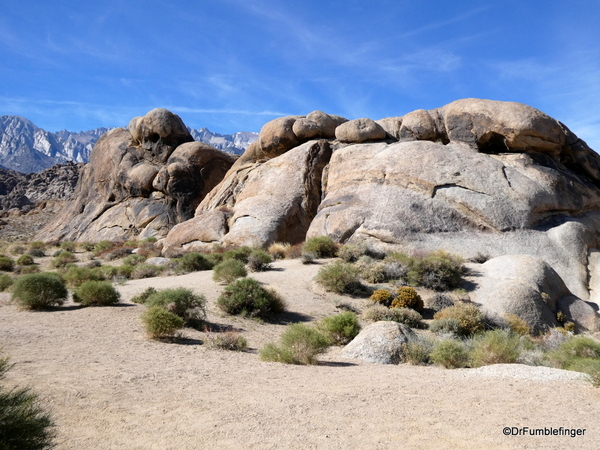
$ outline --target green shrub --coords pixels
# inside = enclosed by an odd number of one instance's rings
[[[156,339],[172,337],[176,331],[184,326],[184,319],[160,306],[153,306],[145,311],[142,315],[142,319],[147,333],[150,337]]]
[[[73,253],[68,251],[60,251],[54,258],[51,262],[50,265],[55,268],[62,268],[68,265],[77,261],[77,259]]]
[[[320,284],[327,290],[341,294],[345,293],[352,294],[359,290],[361,286],[359,279],[359,269],[351,264],[340,261],[336,261],[320,269],[316,277],[316,281]]]
[[[143,304],[145,304],[150,296],[158,292],[157,291],[154,287],[149,287],[141,293],[136,296],[135,296],[130,300],[134,303]]]
[[[73,291],[73,301],[79,303],[83,306],[105,306],[117,304],[120,299],[120,293],[113,287],[111,283],[104,281],[89,280],[84,282]]]
[[[367,254],[368,250],[367,246],[363,242],[358,244],[345,244],[340,247],[338,251],[338,257],[344,261],[350,263],[355,262],[362,256]]]
[[[133,266],[125,264],[115,267],[116,271],[114,277],[119,277],[127,279],[132,278],[132,275],[135,268],[134,266]]]
[[[235,351],[245,351],[248,346],[248,342],[239,332],[233,331],[226,331],[217,333],[207,332],[206,337],[206,343],[208,348]]]
[[[33,241],[29,243],[29,250],[39,249],[40,250],[45,250],[46,248],[47,247],[45,243],[41,241]]]
[[[337,255],[338,247],[331,237],[327,236],[311,237],[303,244],[302,251],[304,253],[310,253],[314,254],[316,258],[325,258],[334,257]]]
[[[209,270],[213,268],[213,264],[202,254],[197,252],[192,252],[183,255],[182,257],[177,260],[177,264],[176,269],[180,272],[186,273],[198,271]]]
[[[425,337],[417,336],[402,345],[404,356],[404,361],[414,365],[426,365],[431,363],[431,355],[434,345],[434,340]],[[414,312],[413,310],[409,310]]]
[[[14,284],[14,280],[13,279],[10,275],[6,274],[0,274],[0,292],[3,292],[7,290]]]
[[[465,270],[462,258],[442,251],[438,251],[423,258],[417,262],[414,268],[418,275],[418,284],[433,290],[442,291],[452,290],[459,287],[462,281],[462,276]]]
[[[148,296],[145,303],[150,307],[159,306],[175,314],[183,319],[186,324],[196,327],[202,324],[206,317],[206,298],[200,294],[196,294],[190,289],[182,287],[171,288],[160,290]]]
[[[382,305],[374,305],[365,309],[362,316],[366,320],[371,322],[382,321],[393,321],[401,323],[413,328],[420,328],[424,326],[422,320],[423,318],[420,313],[412,309],[406,308],[389,308]]]
[[[95,248],[95,244],[90,242],[83,242],[85,243],[81,243],[80,246],[84,251],[88,252],[92,252]]]
[[[111,249],[113,246],[111,242],[106,240],[104,240],[95,244],[93,250],[95,255],[98,255]]]
[[[0,256],[0,271],[13,271],[14,269],[15,263],[13,259],[9,257],[5,256]]]
[[[74,266],[70,267],[64,275],[64,278],[68,286],[73,288],[82,285],[84,282],[92,280],[93,281],[99,281],[105,279],[102,271],[98,269],[93,269],[85,267]]]
[[[76,248],[76,243],[71,241],[65,241],[60,244],[60,248],[64,251],[70,252],[74,252]]]
[[[67,297],[68,292],[64,282],[59,275],[52,273],[39,273],[24,275],[18,278],[15,283],[12,292],[12,299],[18,303],[21,307],[29,309],[41,309],[57,305],[61,305]]]
[[[575,336],[560,344],[555,351],[549,353],[548,358],[552,364],[562,369],[586,372],[587,373],[593,372],[597,363],[600,370],[600,343],[590,337],[584,336]]]
[[[285,304],[278,294],[274,290],[263,288],[257,280],[250,278],[243,278],[233,282],[227,286],[217,300],[217,306],[228,314],[262,318],[266,319],[281,313],[285,310]]]
[[[248,268],[253,272],[258,272],[265,271],[271,269],[272,258],[265,250],[255,249],[248,257]]]
[[[158,276],[165,268],[149,264],[139,264],[133,268],[133,269],[130,273],[131,278],[136,279],[150,278]]]
[[[481,331],[484,330],[483,315],[477,306],[473,304],[460,303],[437,312],[434,316],[436,320],[449,318],[456,319],[459,323],[459,334],[466,336],[469,336]]]
[[[32,265],[34,264],[34,260],[32,256],[26,254],[22,254],[17,260],[16,263],[19,265],[25,266],[26,265]]]
[[[218,264],[224,261],[224,254],[222,253],[210,253],[205,255],[205,257],[213,269],[217,264]]]
[[[45,257],[46,255],[45,251],[43,249],[33,248],[26,253],[29,255],[34,258]]]
[[[16,388],[8,389],[0,385],[0,450],[43,450],[52,448],[54,435],[53,428],[55,426],[49,415],[40,404],[37,396],[29,388]],[[6,373],[11,367],[7,358],[0,357],[0,381],[4,378]]]
[[[481,334],[475,337],[473,343],[473,348],[470,355],[473,366],[476,367],[493,364],[516,363],[521,353],[521,345],[519,336],[509,331],[501,329],[494,329]]]
[[[238,260],[245,264],[248,262],[248,258],[252,252],[252,248],[245,246],[236,249],[232,249],[227,251],[223,254],[223,260],[231,259]]]
[[[235,259],[227,259],[222,262],[218,264],[214,267],[213,280],[217,282],[228,284],[232,282],[238,278],[242,278],[247,276],[247,272],[245,266],[243,262]]]
[[[463,335],[462,334],[460,321],[455,318],[449,318],[446,318],[434,320],[430,323],[429,328],[430,331],[437,334],[451,334],[457,336]]]
[[[410,308],[415,310],[419,312],[423,310],[423,301],[414,288],[408,287],[400,287],[397,291],[396,296],[389,307],[394,308]]]
[[[444,366],[446,368],[458,368],[467,367],[469,363],[469,356],[468,351],[463,343],[459,341],[451,339],[445,339],[447,340],[442,340],[435,343],[430,356],[433,363]]]
[[[328,338],[314,328],[301,323],[288,325],[281,336],[279,346],[273,343],[266,344],[260,352],[260,360],[267,361],[280,362],[290,364],[316,364],[316,355],[325,351],[329,344]]]
[[[317,329],[327,337],[332,345],[344,345],[351,341],[360,332],[360,326],[356,314],[350,311],[346,311],[337,315],[323,318],[316,326]]]

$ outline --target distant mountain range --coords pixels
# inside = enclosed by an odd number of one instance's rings
[[[68,161],[79,162],[88,162],[92,148],[96,142],[109,128],[98,128],[93,130],[78,132],[63,130],[56,132],[48,132],[38,127],[26,118],[18,116],[5,115],[0,117],[0,167],[23,173],[39,172],[57,164],[62,164]],[[242,154],[248,146],[258,138],[258,133],[250,132],[238,132],[231,135],[224,135],[211,132],[207,128],[193,129],[188,128],[190,133],[195,140],[207,143],[228,153]]]

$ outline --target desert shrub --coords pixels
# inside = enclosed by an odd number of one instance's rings
[[[28,246],[29,250],[37,249],[41,250],[45,250],[47,246],[46,245],[44,242],[40,241],[31,241]]]
[[[137,254],[131,254],[129,255],[123,259],[122,263],[125,265],[135,266],[144,262],[146,259],[145,257]]]
[[[359,262],[358,267],[360,270],[360,277],[364,280],[369,283],[382,283],[388,281],[387,275],[385,271],[386,263],[378,261],[365,264]]]
[[[102,240],[104,241],[97,242],[94,246],[94,247],[93,251],[95,255],[98,255],[111,249],[113,246],[111,242],[106,240]]]
[[[205,255],[205,257],[213,269],[217,264],[218,264],[224,261],[224,254],[222,253],[210,253]]]
[[[202,324],[206,317],[206,298],[200,294],[196,294],[190,289],[182,287],[171,288],[160,290],[148,296],[146,303],[149,307],[160,306],[182,318],[186,324],[196,327]]]
[[[125,264],[116,267],[115,273],[113,277],[114,278],[118,278],[119,277],[128,279],[133,277],[132,276],[135,268],[136,267]]]
[[[14,280],[13,279],[10,275],[6,274],[0,274],[0,292],[3,292],[7,290],[14,284]]]
[[[213,266],[207,258],[203,254],[196,252],[185,253],[181,258],[177,260],[176,270],[186,273],[198,271],[209,270],[213,268]]]
[[[316,277],[316,281],[320,284],[327,290],[341,294],[344,293],[353,294],[360,288],[359,273],[359,269],[351,264],[340,261],[336,261],[320,269]]]
[[[393,321],[401,323],[413,328],[420,328],[424,326],[422,322],[422,316],[417,311],[407,308],[389,308],[382,305],[374,305],[365,309],[362,315],[363,319],[371,322],[382,321]]]
[[[475,337],[473,341],[473,348],[470,355],[473,366],[477,367],[487,365],[509,363],[516,363],[521,353],[521,343],[519,336],[507,330],[499,329],[494,329],[481,334]]]
[[[73,301],[79,303],[83,306],[104,306],[113,305],[119,302],[120,298],[120,293],[113,287],[111,283],[104,281],[89,280],[84,282],[73,291]]]
[[[404,361],[414,365],[426,365],[431,363],[431,354],[432,353],[435,341],[427,337],[417,336],[402,345],[404,356]]]
[[[150,278],[158,276],[164,269],[163,267],[153,265],[149,264],[139,264],[134,267],[131,273],[131,278],[136,279]]]
[[[184,326],[184,319],[160,306],[153,306],[148,309],[142,314],[142,318],[147,334],[152,338],[156,339],[172,337],[176,331]]]
[[[328,338],[314,328],[302,323],[288,325],[281,336],[279,346],[273,343],[269,343],[260,350],[260,360],[267,361],[280,362],[290,364],[316,364],[316,355],[325,351],[329,344]]]
[[[13,255],[21,255],[25,253],[26,251],[26,247],[22,245],[18,244],[15,244],[11,246],[9,252]]]
[[[363,242],[358,244],[345,244],[340,247],[338,251],[338,257],[344,261],[350,263],[355,262],[362,256],[367,254],[368,250],[367,246]]]
[[[85,282],[90,280],[95,281],[103,280],[105,278],[101,270],[84,267],[74,266],[70,267],[64,275],[64,279],[69,287],[78,287]]]
[[[71,253],[75,251],[76,249],[76,243],[71,241],[65,241],[60,244],[60,248],[64,251],[71,252]]]
[[[434,316],[435,320],[451,318],[456,319],[459,323],[459,335],[469,336],[481,331],[484,330],[483,315],[477,306],[473,304],[460,303],[437,312]]]
[[[390,306],[392,308],[410,308],[420,312],[423,310],[423,301],[414,288],[404,286],[397,289],[396,297],[393,300]]]
[[[80,247],[85,251],[88,252],[92,252],[95,248],[95,244],[91,242],[83,242],[85,243],[80,243]]]
[[[91,259],[86,265],[85,263],[85,267],[90,269],[102,267],[102,263],[99,260],[95,259]]]
[[[451,334],[457,336],[462,335],[460,322],[454,318],[444,318],[440,319],[434,320],[430,323],[429,328],[430,331],[436,334]]]
[[[299,243],[291,246],[286,252],[286,258],[291,259],[300,258],[302,254],[302,250],[303,244]]]
[[[435,343],[430,356],[431,360],[434,364],[442,365],[446,368],[458,368],[467,367],[469,363],[469,354],[465,345],[460,341],[449,339],[445,339]]]
[[[50,263],[51,266],[55,268],[62,268],[69,264],[73,263],[77,261],[77,259],[73,253],[68,251],[60,251],[54,258]]]
[[[238,278],[242,278],[247,276],[247,271],[243,262],[235,259],[227,259],[222,262],[218,264],[214,267],[213,280],[217,282],[228,284],[232,282]]]
[[[248,261],[247,265],[251,272],[258,272],[265,271],[271,269],[272,258],[266,251],[259,249],[255,249],[248,257]]]
[[[20,275],[36,273],[40,272],[39,266],[35,265],[30,265],[26,266],[16,266],[14,271]]]
[[[276,242],[270,245],[267,250],[271,257],[276,260],[279,259],[284,259],[291,248],[291,244],[287,243]]]
[[[206,343],[208,348],[235,351],[245,351],[248,346],[248,342],[239,332],[233,331],[226,331],[217,333],[209,332],[206,333]]]
[[[574,336],[559,345],[556,350],[552,352],[548,355],[551,362],[552,362],[560,368],[570,370],[575,370],[571,367],[575,364],[581,364],[581,360],[588,359],[600,359],[600,343],[590,337],[584,336]]]
[[[530,328],[528,324],[524,320],[517,316],[513,314],[509,314],[505,317],[508,329],[514,333],[519,335],[526,336],[530,335]]]
[[[302,264],[313,264],[316,257],[315,257],[314,253],[308,252],[302,252],[300,256]]]
[[[150,296],[158,292],[157,291],[154,287],[149,287],[146,289],[141,293],[136,296],[135,296],[130,300],[134,303],[143,304],[145,304]]]
[[[418,283],[427,288],[439,291],[445,291],[454,289],[460,286],[462,280],[462,276],[465,270],[462,258],[442,251],[438,251],[423,258],[418,261],[415,268],[419,275]]]
[[[437,292],[426,302],[426,306],[431,309],[437,312],[443,309],[454,305],[454,302],[451,297],[443,293]]]
[[[36,248],[32,248],[26,253],[29,255],[34,258],[45,257],[46,255],[44,249]]]
[[[310,253],[314,254],[316,258],[324,258],[335,257],[337,254],[337,245],[330,236],[319,236],[310,238],[305,242],[302,248],[302,253]]]
[[[15,266],[15,263],[13,259],[9,257],[1,255],[0,258],[0,271],[13,271]]]
[[[58,274],[50,273],[26,274],[18,278],[15,283],[12,292],[12,299],[18,303],[21,307],[28,309],[41,309],[57,305],[61,305],[67,297],[68,293],[67,289],[63,280]]]
[[[243,262],[245,265],[248,261],[248,258],[252,252],[252,248],[247,246],[243,246],[238,248],[229,250],[223,254],[224,260],[230,259],[234,259]]]
[[[285,310],[285,305],[282,299],[274,290],[263,288],[257,280],[250,278],[242,278],[233,282],[227,286],[217,300],[217,306],[227,314],[261,318],[266,319],[281,313]]]
[[[387,281],[396,280],[405,280],[408,273],[408,267],[400,262],[396,261],[390,261],[388,262],[384,261],[382,267],[382,271]]]
[[[0,384],[0,450],[43,450],[52,448],[54,435],[53,429],[54,424],[49,415],[39,403],[37,395],[27,388],[16,388],[8,389]],[[11,367],[7,358],[0,357],[0,381],[4,378],[6,373]]]
[[[360,326],[356,314],[349,311],[347,311],[336,315],[323,318],[317,325],[317,329],[327,337],[332,345],[344,345],[351,341],[360,332]]]
[[[126,257],[132,254],[132,249],[127,247],[116,247],[118,248],[113,248],[113,249],[104,253],[102,257],[106,260],[110,261]]]
[[[25,254],[23,254],[17,259],[16,264],[24,266],[27,265],[32,265],[34,264],[34,260],[32,256]]]
[[[390,306],[393,299],[394,298],[391,292],[387,289],[376,289],[369,298],[372,302],[388,307]]]

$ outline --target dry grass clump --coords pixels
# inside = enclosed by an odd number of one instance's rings
[[[239,332],[230,330],[222,332],[213,332],[209,330],[205,330],[205,335],[206,337],[205,342],[208,348],[215,349],[233,351],[246,351],[248,347],[248,343],[245,337],[242,336]]]
[[[286,259],[287,255],[291,248],[291,244],[287,243],[277,242],[272,244],[268,247],[267,251],[271,256],[274,260],[281,259]]]
[[[477,367],[494,364],[503,364],[516,363],[520,356],[522,347],[520,336],[508,330],[499,329],[487,331],[477,336],[473,340],[473,347],[470,353],[470,359],[472,367]]]

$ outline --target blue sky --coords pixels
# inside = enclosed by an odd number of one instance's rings
[[[259,131],[264,123],[282,115],[304,115],[316,109],[352,118],[398,116],[419,108],[432,109],[460,98],[474,97],[527,103],[562,121],[600,152],[600,4],[598,0],[541,1],[533,0],[461,1],[345,0],[292,2],[271,0],[167,1],[14,1],[0,0],[0,115],[22,115],[46,130],[83,130],[104,126],[120,126],[156,107],[165,107],[180,115],[188,126],[224,133],[239,131]]]

